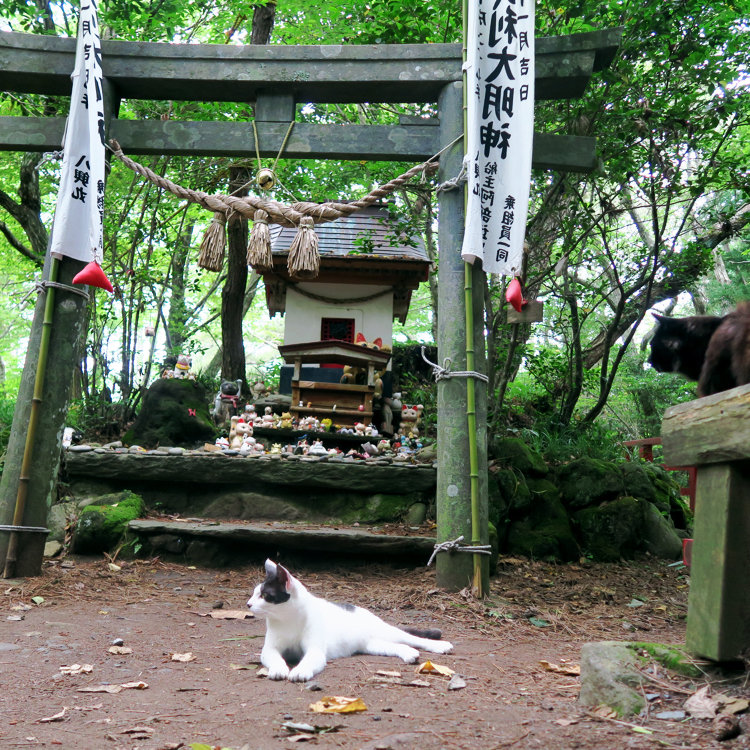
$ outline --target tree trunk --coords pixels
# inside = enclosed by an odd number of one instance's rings
[[[228,258],[227,277],[222,293],[222,363],[221,374],[224,379],[231,380],[241,379],[243,383],[243,392],[246,392],[245,353],[242,332],[243,304],[248,275],[247,259],[248,225],[247,219],[236,212],[228,219],[227,226]],[[230,194],[241,197],[248,194],[247,188],[242,186],[247,182],[247,173],[245,169],[231,168]]]
[[[269,2],[264,5],[255,5],[253,15],[251,37],[250,43],[255,45],[268,44],[275,19],[276,2]]]

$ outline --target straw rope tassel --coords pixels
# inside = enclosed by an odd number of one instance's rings
[[[253,226],[249,236],[247,251],[247,262],[256,272],[260,273],[273,269],[273,263],[270,239],[270,233],[268,225],[268,214],[264,209],[259,209],[255,211],[253,222]]]
[[[292,278],[309,279],[316,277],[319,271],[319,261],[318,238],[314,230],[314,219],[310,216],[303,216],[300,220],[297,234],[289,250],[287,265],[289,274]]]
[[[198,265],[205,269],[217,272],[221,270],[223,263],[224,250],[226,239],[226,232],[225,228],[227,219],[225,212],[216,211],[211,224],[206,231],[201,244]]]

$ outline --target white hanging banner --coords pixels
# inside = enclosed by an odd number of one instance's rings
[[[467,112],[466,155],[467,177],[469,190],[462,258],[471,263],[478,259],[482,261],[484,272],[514,276],[520,274],[521,270],[530,185],[534,116],[535,47],[534,42],[535,14],[534,0],[470,0],[467,28]]]
[[[79,21],[74,72],[70,75],[73,82],[69,114],[67,120],[63,146],[63,159],[52,236],[51,254],[65,256],[86,262],[96,261],[101,264],[103,249],[103,219],[105,176],[105,135],[102,78],[101,49],[96,0],[81,0],[82,4]]]

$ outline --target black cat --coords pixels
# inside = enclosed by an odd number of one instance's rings
[[[738,305],[737,309],[725,316],[695,316],[676,319],[654,314],[658,322],[657,330],[651,342],[650,364],[659,372],[678,372],[692,380],[698,380],[698,396],[705,396],[750,383],[750,301]]]

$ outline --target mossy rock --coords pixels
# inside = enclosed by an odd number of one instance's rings
[[[489,447],[490,456],[506,467],[511,467],[526,475],[535,476],[546,476],[549,470],[541,455],[531,449],[519,438],[503,437],[498,437],[491,440]]]
[[[557,483],[561,493],[562,500],[567,507],[575,509],[588,507],[600,502],[613,499],[620,495],[624,492],[624,482],[620,467],[617,463],[586,457],[582,457],[560,467],[557,472]]]
[[[494,474],[494,479],[507,508],[507,514],[514,516],[524,515],[531,507],[531,493],[528,487],[526,479],[522,473],[513,469],[501,469]]]
[[[643,539],[643,549],[656,557],[674,561],[682,557],[682,540],[675,529],[674,525],[668,515],[664,515],[653,503],[646,503],[644,518]]]
[[[661,512],[669,514],[676,527],[682,529],[689,529],[692,524],[693,516],[686,498],[680,493],[680,485],[672,473],[657,465],[647,464],[646,469],[655,492],[654,503]]]
[[[507,518],[510,505],[500,488],[494,476],[490,473],[488,484],[488,519],[496,526],[502,525]]]
[[[499,538],[497,529],[492,522],[488,522],[488,531],[489,543],[491,547],[491,553],[489,563],[489,575],[495,575],[497,568],[499,556]]]
[[[643,499],[655,503],[660,507],[656,500],[656,489],[652,481],[652,476],[648,470],[647,466],[639,462],[634,461],[622,463],[621,468],[623,480],[623,490],[624,494]]]
[[[547,479],[541,478],[532,478],[527,478],[527,485],[531,495],[532,505],[536,505],[539,500],[553,499],[559,501],[561,500],[560,490],[554,483]]]
[[[530,514],[525,518],[511,523],[509,528],[506,547],[508,553],[521,555],[537,559],[548,559],[564,561],[572,561],[580,558],[580,550],[572,529],[567,511],[559,499],[553,495],[547,496],[542,494],[537,496]]]
[[[636,552],[643,549],[643,536],[646,513],[646,500],[625,496],[596,507],[586,508],[575,513],[573,517],[579,528],[582,547],[597,561],[608,562],[632,558]]]
[[[213,442],[218,432],[211,418],[205,388],[198,382],[187,379],[174,379],[160,378],[154,382],[146,392],[139,414],[133,426],[123,437],[123,442],[127,445],[140,445],[147,448],[162,446],[198,447],[207,441]]]
[[[100,553],[112,549],[122,540],[129,522],[143,515],[145,508],[142,498],[134,493],[128,491],[98,498],[97,503],[85,507],[79,517],[73,540],[73,549],[76,553],[91,554]]]
[[[655,643],[645,642],[633,642],[628,644],[630,648],[643,651],[664,667],[683,676],[695,678],[699,678],[704,675],[703,671],[696,665],[691,656],[684,651],[677,647]],[[639,655],[643,660],[646,657]]]

